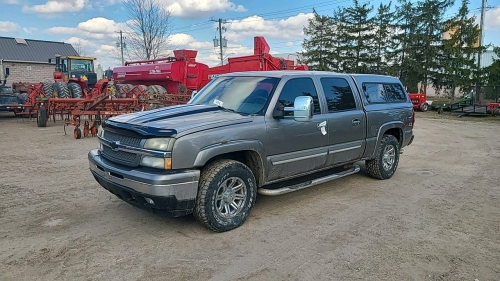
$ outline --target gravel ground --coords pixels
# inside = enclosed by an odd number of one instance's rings
[[[163,218],[135,208],[123,202],[97,184],[88,170],[87,152],[98,145],[95,138],[75,140],[71,134],[64,136],[62,123],[50,124],[45,128],[37,128],[34,121],[18,120],[9,114],[0,114],[1,171],[0,180],[0,280],[471,280],[500,280],[500,119],[479,123],[478,119],[445,117],[430,112],[417,114],[414,143],[403,151],[397,172],[391,179],[382,181],[369,178],[364,170],[346,178],[277,197],[258,196],[254,210],[244,225],[232,231],[218,234],[205,229],[191,216],[174,219]]]

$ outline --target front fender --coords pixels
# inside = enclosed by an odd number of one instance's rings
[[[257,152],[260,158],[261,164],[265,163],[264,158],[265,152],[263,144],[257,140],[237,140],[235,141],[231,141],[215,144],[202,148],[198,153],[195,160],[194,165],[196,167],[201,167],[205,165],[210,159],[219,155],[233,152],[242,151],[253,151]]]

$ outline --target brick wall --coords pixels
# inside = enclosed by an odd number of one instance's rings
[[[7,79],[7,85],[11,86],[12,83],[17,82],[50,82],[54,81],[53,74],[55,66],[47,64],[28,63],[10,62],[4,62],[4,67],[7,68],[8,67],[10,71],[10,75]]]

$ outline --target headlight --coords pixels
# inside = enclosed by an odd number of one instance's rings
[[[155,168],[164,169],[171,169],[171,158],[160,158],[148,156],[142,156],[141,161],[141,165]]]
[[[153,138],[147,140],[144,145],[144,148],[153,150],[166,151],[171,151],[173,147],[175,140],[174,138]]]
[[[103,130],[102,125],[99,125],[98,127],[98,131],[97,135],[102,138],[104,134],[104,128]]]

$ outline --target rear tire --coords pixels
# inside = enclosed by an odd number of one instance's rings
[[[420,107],[420,110],[423,112],[429,111],[428,110],[429,107],[427,103],[423,103]]]
[[[53,83],[45,82],[47,83],[43,83],[43,90],[47,98],[52,98],[53,96]]]
[[[75,83],[71,82],[73,83],[68,83],[67,87],[68,87],[70,95],[69,96],[73,98],[81,98],[83,97],[83,93],[82,89],[79,84]]]
[[[64,98],[69,98],[70,96],[69,89],[67,85],[63,82],[55,82],[53,85],[53,97]]]
[[[77,127],[77,128],[74,129],[74,135],[75,139],[81,139],[81,135],[82,135],[81,129]]]
[[[253,174],[247,166],[240,162],[232,160],[219,160],[210,164],[202,170],[199,183],[199,187],[194,214],[197,220],[203,224],[206,228],[216,232],[222,232],[231,230],[240,226],[245,222],[251,211],[255,203],[256,197],[256,182]]]
[[[46,127],[47,121],[47,112],[45,108],[43,107],[41,108],[39,108],[37,112],[37,126],[40,127]]]
[[[118,98],[126,98],[128,93],[131,89],[129,85],[130,84],[118,84],[114,87],[116,87],[116,92],[115,96]]]
[[[500,108],[496,107],[497,108],[493,108],[491,112],[492,116],[499,116],[500,114]]]
[[[384,135],[382,139],[377,148],[374,159],[366,160],[365,163],[366,168],[370,176],[377,179],[387,179],[391,178],[394,174],[397,168],[399,161],[399,143],[397,139],[392,135]]]

